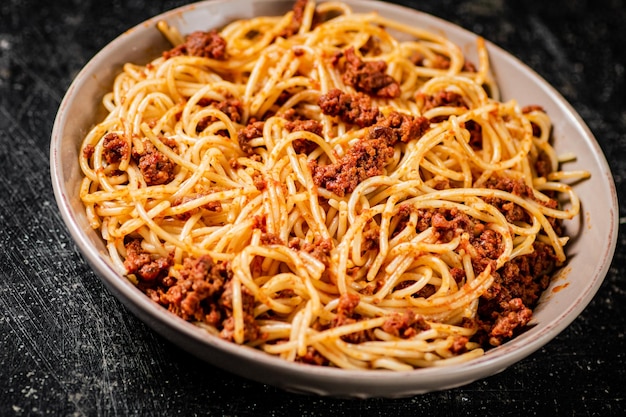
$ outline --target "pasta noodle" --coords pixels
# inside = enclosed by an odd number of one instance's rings
[[[85,136],[79,163],[84,174],[80,195],[93,228],[101,232],[115,268],[159,304],[213,334],[289,360],[344,368],[401,370],[458,363],[474,358],[520,333],[531,318],[531,311],[555,268],[567,261],[562,221],[577,216],[581,206],[571,184],[588,176],[586,171],[561,172],[559,159],[551,145],[551,121],[540,106],[521,107],[515,100],[503,102],[490,72],[485,41],[477,39],[478,67],[467,61],[458,46],[439,35],[393,21],[374,13],[354,13],[345,3],[299,1],[284,15],[237,20],[218,30],[183,35],[162,21],[157,26],[173,47],[146,65],[127,63],[102,101],[109,114]]]

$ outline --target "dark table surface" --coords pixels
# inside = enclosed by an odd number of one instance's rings
[[[70,416],[149,415],[273,415],[518,415],[599,416],[624,415],[626,408],[625,332],[626,328],[626,237],[621,233],[613,263],[597,295],[579,317],[552,342],[504,372],[460,388],[402,399],[348,400],[297,395],[244,379],[199,361],[165,340],[132,315],[109,293],[79,255],[61,219],[53,197],[49,166],[49,141],[55,113],[72,78],[97,51],[123,31],[149,17],[184,3],[180,0],[153,2],[146,0],[2,0],[0,10],[0,416],[66,415]],[[587,123],[608,158],[620,198],[626,190],[626,48],[626,8],[621,0],[535,0],[527,1],[483,0],[424,0],[420,2],[398,1],[458,24],[487,38],[527,63],[564,95]],[[620,203],[620,219],[626,219],[625,199]]]

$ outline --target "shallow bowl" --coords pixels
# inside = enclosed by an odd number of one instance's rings
[[[616,191],[610,170],[601,149],[582,119],[557,91],[521,62],[495,45],[487,43],[492,66],[503,100],[514,98],[522,105],[539,103],[552,118],[554,125],[554,145],[558,153],[574,153],[579,158],[568,165],[568,169],[584,169],[591,172],[591,178],[576,185],[575,189],[583,204],[580,217],[566,224],[568,234],[574,236],[566,248],[570,260],[558,273],[540,301],[528,331],[479,358],[463,364],[401,372],[379,370],[355,371],[291,363],[250,348],[239,346],[215,337],[170,313],[150,300],[126,279],[115,272],[99,234],[90,228],[79,195],[81,176],[78,160],[79,147],[84,135],[105,114],[100,101],[124,62],[147,63],[168,46],[155,25],[161,18],[184,33],[220,27],[235,19],[284,13],[292,7],[293,2],[272,0],[234,1],[217,0],[188,5],[152,18],[123,33],[91,59],[71,84],[60,106],[53,128],[50,152],[52,182],[57,203],[65,223],[82,254],[113,295],[156,331],[185,350],[212,364],[244,377],[293,391],[345,397],[402,397],[460,386],[497,373],[526,357],[547,343],[569,325],[589,303],[601,284],[609,267],[617,241],[618,215]],[[392,19],[438,32],[461,46],[468,59],[478,62],[475,53],[476,35],[445,21],[411,9],[376,1],[347,1],[355,11],[376,11]]]

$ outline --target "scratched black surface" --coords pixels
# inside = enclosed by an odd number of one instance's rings
[[[598,294],[580,317],[551,343],[504,372],[464,387],[400,400],[343,400],[296,395],[246,380],[196,360],[150,330],[112,297],[85,263],[69,237],[56,208],[49,177],[49,139],[56,110],[69,83],[91,56],[124,30],[159,12],[181,5],[184,1],[2,0],[0,10],[0,416],[39,416],[214,415],[235,416],[258,415],[501,415],[618,416],[626,410],[625,330],[626,326],[626,238],[621,233],[614,262]],[[454,22],[493,41],[530,65],[565,96],[589,125],[609,159],[620,197],[625,198],[626,152],[625,58],[626,8],[621,0],[442,1],[424,0],[418,3],[398,1]],[[626,204],[620,203],[620,217],[626,216]]]

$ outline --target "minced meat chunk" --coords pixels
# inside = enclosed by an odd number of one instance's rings
[[[345,83],[353,87],[358,91],[373,96],[384,98],[395,98],[400,96],[401,92],[400,85],[393,77],[386,73],[387,65],[385,61],[381,60],[363,61],[355,52],[354,47],[350,47],[344,51],[345,62],[343,68],[342,78]]]
[[[198,101],[198,105],[202,107],[210,106],[226,114],[232,122],[237,123],[241,121],[244,111],[244,107],[242,101],[230,95],[227,95],[224,100],[202,99]],[[199,121],[196,127],[196,132],[201,132],[218,119],[212,116],[208,116]]]
[[[408,142],[411,140],[420,138],[426,131],[430,127],[430,123],[428,119],[420,116],[418,117],[394,111],[390,113],[387,117],[381,117],[375,125],[371,127],[368,133],[370,139],[379,138],[385,138],[386,142],[391,146],[395,145],[398,142]]]
[[[482,135],[482,126],[477,122],[473,120],[468,120],[461,125],[468,131],[470,135],[469,145],[474,149],[482,149],[482,144],[483,140]]]
[[[354,191],[358,184],[364,180],[371,177],[381,175],[387,160],[393,156],[393,148],[388,146],[386,141],[379,139],[359,140],[354,146],[348,149],[347,153],[334,164],[324,165],[318,165],[315,160],[311,161],[309,165],[313,176],[313,180],[317,186],[323,187],[341,197]]]
[[[252,155],[254,154],[252,146],[248,143],[252,140],[263,136],[263,129],[266,122],[260,121],[253,121],[244,128],[238,132],[238,142],[241,149],[246,155]]]
[[[127,158],[129,154],[130,150],[129,144],[124,135],[120,135],[114,132],[110,132],[105,135],[103,143],[105,161],[109,164],[116,163]]]
[[[478,319],[472,325],[479,329],[473,339],[485,346],[498,346],[521,332],[532,318],[532,310],[535,306],[542,292],[548,287],[551,275],[557,263],[553,248],[547,244],[537,241],[533,245],[534,252],[520,256],[504,264],[494,275],[495,280],[491,287],[480,297],[478,312]]]
[[[285,126],[285,129],[290,132],[299,131],[307,131],[315,134],[321,137],[323,134],[323,126],[318,120],[296,118],[294,110],[285,115],[282,117],[289,118]],[[306,139],[297,139],[293,141],[293,146],[296,153],[309,154],[319,146],[314,142]]]
[[[221,338],[232,341],[234,334],[234,326],[232,292],[232,273],[227,262],[214,262],[210,256],[204,255],[197,258],[184,258],[181,266],[162,279],[153,281],[152,286],[148,286],[143,290],[151,299],[185,320],[202,322],[214,326],[220,333]],[[256,340],[262,335],[253,315],[254,303],[254,295],[242,285],[241,292],[243,305],[244,333],[244,341]]]
[[[166,274],[172,262],[171,258],[161,257],[154,259],[145,251],[141,247],[140,240],[134,239],[125,244],[126,256],[124,262],[124,266],[128,274],[135,274],[140,280],[147,281],[154,281],[160,276]]]
[[[157,149],[152,143],[145,141],[143,144],[143,152],[139,153],[133,148],[133,156],[138,162],[138,166],[147,185],[159,185],[169,183],[174,177],[174,172],[176,164],[172,161],[164,154]]]
[[[323,238],[317,234],[311,242],[304,241],[298,238],[293,238],[289,243],[289,248],[296,250],[300,250],[310,254],[315,258],[323,263],[326,267],[330,266],[330,253],[333,248],[333,244],[332,239]]]
[[[337,327],[352,324],[358,322],[362,317],[354,311],[360,302],[360,298],[357,294],[347,293],[340,296],[335,317],[331,322],[330,327]],[[373,340],[371,334],[367,331],[360,331],[341,336],[342,340],[349,343],[361,343],[368,340]]]
[[[422,317],[417,315],[409,310],[406,310],[403,315],[399,313],[390,316],[385,322],[382,327],[382,330],[395,336],[406,339],[413,337],[422,331],[430,329],[430,326]]]
[[[461,95],[455,92],[443,90],[431,95],[424,95],[424,102],[422,110],[424,112],[433,108],[445,106],[466,108],[468,107]]]
[[[315,134],[322,137],[323,130],[323,126],[319,121],[308,119],[303,120],[301,119],[299,120],[288,121],[285,127],[289,132],[298,131],[307,131]]]
[[[293,14],[289,25],[278,35],[286,38],[292,36],[298,32],[302,24],[305,9],[308,1],[306,0],[296,0],[292,9]],[[317,20],[315,15],[313,20],[314,24]]]
[[[224,60],[226,57],[226,50],[227,44],[225,40],[220,36],[216,30],[209,31],[211,32],[197,31],[190,34],[185,38],[185,42],[163,53],[164,58],[168,59],[175,56],[188,55],[209,58],[219,60]]]
[[[369,96],[361,93],[352,94],[343,92],[338,89],[333,89],[321,96],[318,103],[323,113],[332,116],[337,116],[345,123],[354,124],[361,128],[373,125],[378,119],[380,115],[379,109],[373,105]]]
[[[525,184],[523,180],[519,179],[513,179],[503,176],[491,178],[485,182],[484,186],[488,188],[502,190],[523,198],[537,202],[549,208],[558,208],[558,202],[552,198],[546,201],[539,200],[534,196],[533,189]],[[484,197],[486,202],[495,206],[504,214],[506,219],[510,222],[531,222],[530,215],[523,208],[512,202],[493,197]],[[560,235],[563,233],[561,220],[548,216],[547,219],[553,228],[556,234]]]

